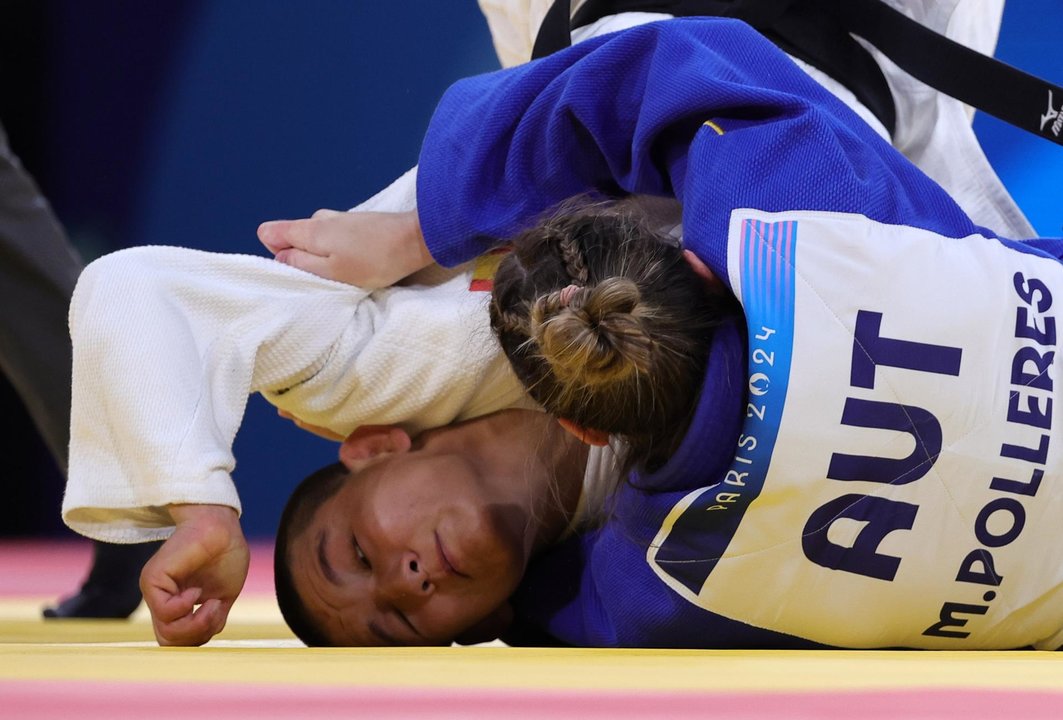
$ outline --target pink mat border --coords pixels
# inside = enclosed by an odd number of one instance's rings
[[[938,718],[992,719],[1017,717],[1026,720],[1063,717],[1063,692],[982,690],[967,688],[918,690],[761,693],[627,693],[538,690],[503,691],[489,690],[455,691],[418,689],[340,688],[299,685],[259,686],[251,684],[191,685],[180,683],[135,683],[29,680],[25,681],[0,681],[0,700],[3,717],[43,720],[75,718],[97,720],[131,717],[165,720],[191,718],[313,718],[317,720],[360,717],[381,719],[503,717],[514,720],[545,717],[596,720],[623,718],[726,718],[730,720],[750,720],[755,718],[875,720]]]

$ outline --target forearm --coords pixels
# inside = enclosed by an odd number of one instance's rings
[[[115,542],[134,542],[168,537],[173,528],[167,506],[174,502],[211,503],[239,508],[239,499],[229,476],[234,462],[226,438],[231,420],[216,423],[217,397],[204,390],[201,352],[212,345],[205,328],[187,320],[187,295],[170,295],[175,289],[167,280],[175,269],[153,259],[153,250],[139,248],[108,256],[88,266],[76,289],[70,312],[74,363],[71,422],[71,463],[63,507],[64,520],[75,530],[90,537]],[[203,424],[215,423],[215,437],[204,447]],[[192,446],[205,451],[189,457],[182,452]]]
[[[391,248],[387,277],[372,285],[375,287],[385,287],[411,275],[433,264],[435,261],[425,241],[420,222],[418,210],[412,209],[398,213],[394,213],[396,224],[395,242]]]
[[[219,504],[239,510],[240,502],[230,476],[234,463],[232,443],[243,416],[248,394],[256,387],[286,387],[304,380],[334,341],[366,293],[301,273],[262,258],[210,254],[178,248],[138,248],[103,258],[89,268],[80,280],[71,309],[71,333],[74,349],[74,373],[70,475],[63,506],[64,519],[74,530],[98,539],[131,542],[167,537],[173,528],[166,506],[176,503]]]
[[[409,282],[375,292],[365,302],[365,312],[359,312],[345,328],[326,361],[309,380],[282,392],[263,392],[267,400],[312,425],[331,429],[341,439],[361,425],[400,425],[411,434],[519,404],[524,393],[489,330],[489,293],[471,290],[472,271],[468,267],[452,270],[435,267],[411,277]]]

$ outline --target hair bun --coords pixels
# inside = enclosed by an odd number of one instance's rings
[[[566,298],[560,290],[538,299],[531,311],[531,334],[538,344],[541,353],[559,379],[576,382],[586,387],[621,381],[636,372],[648,372],[651,367],[654,344],[645,329],[639,288],[633,281],[614,276],[591,288],[579,288]]]

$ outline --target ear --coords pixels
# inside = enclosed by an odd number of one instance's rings
[[[703,282],[709,291],[718,292],[725,290],[724,284],[708,267],[708,266],[689,249],[684,249],[683,254],[684,258],[695,273]]]
[[[558,418],[558,423],[568,432],[584,443],[593,446],[604,446],[608,444],[609,434],[603,431],[585,427],[565,418]]]
[[[493,641],[499,638],[509,627],[513,623],[514,614],[512,606],[508,602],[504,602],[501,606],[495,609],[492,613],[458,636],[454,641],[461,645],[470,645]]]
[[[407,452],[412,444],[411,439],[405,431],[396,426],[366,425],[358,428],[349,435],[340,446],[339,455],[340,461],[351,470],[359,470],[369,461],[382,455]]]

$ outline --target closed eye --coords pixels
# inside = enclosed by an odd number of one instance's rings
[[[322,573],[331,584],[336,585],[340,583],[339,578],[329,562],[325,551],[326,537],[323,531],[319,536],[317,547],[317,559]]]

